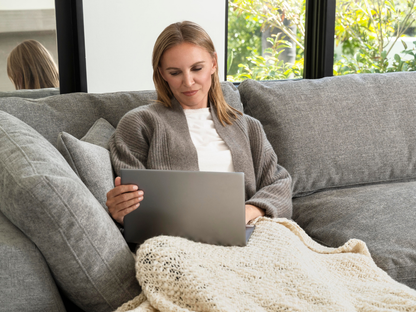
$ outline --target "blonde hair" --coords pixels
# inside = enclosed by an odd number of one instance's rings
[[[35,89],[55,87],[59,87],[59,76],[57,67],[50,54],[46,48],[42,44],[35,40],[26,40],[21,43],[12,50],[7,59],[7,73],[9,77],[14,84],[16,89]]]
[[[153,72],[153,79],[158,97],[158,101],[162,103],[167,107],[171,107],[171,100],[173,94],[168,84],[163,78],[159,71],[161,59],[165,51],[184,42],[188,42],[204,49],[214,58],[216,58],[215,47],[210,37],[204,29],[197,24],[189,21],[185,21],[172,24],[164,29],[157,39],[154,46],[152,58]],[[222,124],[232,124],[232,120],[237,119],[237,115],[242,113],[233,108],[226,103],[220,84],[217,65],[215,73],[211,75],[211,87],[208,93],[208,100],[216,109],[218,118]]]

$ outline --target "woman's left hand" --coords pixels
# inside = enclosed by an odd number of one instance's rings
[[[258,217],[266,215],[264,210],[252,205],[245,205],[245,212],[246,220],[246,224],[250,221]]]

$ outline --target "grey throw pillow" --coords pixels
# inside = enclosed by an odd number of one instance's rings
[[[67,161],[71,167],[80,178],[106,211],[108,211],[106,204],[106,196],[107,192],[114,188],[114,174],[111,163],[110,155],[107,146],[108,141],[115,130],[114,127],[101,117],[91,128],[84,137],[80,140],[65,132],[61,132],[58,137],[57,146],[58,149]]]
[[[108,143],[110,138],[115,131],[115,128],[106,120],[102,118],[99,118],[93,125],[89,130],[81,139],[81,141],[83,141],[97,145],[102,147],[106,149],[108,149]]]
[[[66,132],[62,132],[58,137],[57,148],[65,158],[71,167],[107,212],[106,197],[107,192],[114,188],[114,173],[111,164],[110,154],[108,150],[100,146],[78,140],[74,137]]]
[[[56,149],[48,141],[32,128],[15,117],[0,111],[0,182],[0,211],[33,242],[41,252],[49,267],[57,284],[69,299],[85,311],[108,311],[116,309],[125,302],[140,294],[140,287],[135,277],[134,260],[130,250],[121,234],[110,217]]]

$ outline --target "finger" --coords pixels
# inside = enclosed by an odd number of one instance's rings
[[[116,187],[120,185],[121,185],[121,177],[116,177],[115,180],[115,185]]]
[[[119,196],[107,201],[107,207],[109,207],[109,211],[113,213],[117,213],[117,212],[127,208],[142,201],[144,196],[140,196],[141,191],[136,191],[138,192],[129,193],[125,193]]]
[[[138,198],[143,196],[143,192],[141,191],[134,191],[136,192],[131,192],[123,193],[117,196],[114,196],[107,194],[107,198],[106,205],[111,213],[115,213],[119,210],[126,208],[127,202],[134,199],[138,199]]]
[[[119,213],[114,215],[113,218],[119,223],[123,225],[124,225],[124,217],[128,214],[135,210],[136,209],[140,206],[140,204],[136,204],[138,205],[135,205],[126,209]]]
[[[111,190],[107,193],[107,198],[108,200],[121,195],[121,194],[126,193],[137,191],[138,189],[137,185],[133,185],[132,184],[128,185],[121,185],[117,186]]]
[[[135,207],[137,208],[140,204],[143,198],[141,197],[137,197],[139,198],[134,198],[128,201],[126,201],[120,204],[116,207],[119,213],[120,212],[130,208]]]

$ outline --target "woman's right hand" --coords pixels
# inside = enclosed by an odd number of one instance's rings
[[[122,225],[124,224],[124,216],[138,208],[140,205],[140,203],[143,199],[144,193],[142,190],[138,190],[138,185],[121,185],[121,178],[117,177],[115,180],[115,187],[107,193],[107,200],[106,204],[109,212],[112,218]]]

